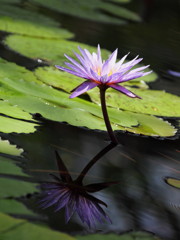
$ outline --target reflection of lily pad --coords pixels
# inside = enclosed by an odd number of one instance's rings
[[[11,199],[0,199],[0,212],[11,214],[26,215],[30,215],[34,216],[36,214],[26,208],[23,204],[15,200]]]
[[[13,197],[17,197],[27,195],[25,194],[37,192],[36,185],[32,183],[18,180],[14,179],[4,178],[5,177],[0,177],[0,190],[1,188],[0,194],[0,198]]]
[[[73,34],[66,30],[59,28],[59,23],[58,23],[47,17],[45,17],[37,13],[19,8],[13,5],[2,4],[0,10],[0,30],[15,33],[31,36],[34,36],[42,38],[69,38],[73,37]]]
[[[2,239],[4,240],[8,240],[12,239],[17,240],[38,240],[40,239],[47,240],[51,239],[56,240],[62,240],[60,239],[67,240],[74,240],[76,239],[66,234],[51,230],[51,229],[41,226],[36,225],[28,222],[28,221],[21,219],[16,219],[5,214],[1,213],[0,214],[0,223],[1,221],[0,228],[0,234]]]
[[[170,178],[166,178],[166,182],[170,185],[172,186],[180,189],[180,179],[172,178],[168,177]]]
[[[154,240],[160,240],[160,238],[158,238],[152,234],[144,232],[130,232],[121,235],[111,234],[105,234],[107,235],[101,234],[92,234],[88,236],[77,236],[77,240]]]
[[[31,0],[32,3],[36,3],[39,7],[46,7],[50,9],[54,10],[57,12],[81,18],[87,19],[92,21],[109,23],[120,24],[125,23],[127,19],[128,20],[139,21],[141,20],[140,16],[134,12],[131,11],[124,7],[115,5],[112,3],[106,1],[98,0],[93,0],[89,1],[79,0],[73,1],[75,0],[68,0],[64,1],[60,0],[45,0],[47,1],[39,0]]]
[[[16,165],[13,161],[7,158],[0,156],[0,166],[1,166],[0,170],[0,174],[10,174],[20,176],[28,176],[27,174],[23,173],[21,168]]]

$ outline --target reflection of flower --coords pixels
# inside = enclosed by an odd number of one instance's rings
[[[138,96],[119,84],[124,82],[144,76],[151,72],[143,72],[148,66],[141,67],[131,70],[131,69],[142,60],[142,58],[135,57],[134,59],[126,63],[123,63],[126,58],[128,54],[124,56],[121,60],[116,63],[117,55],[117,48],[106,61],[102,61],[101,54],[100,46],[98,44],[97,53],[91,53],[86,49],[82,50],[79,46],[80,53],[81,51],[82,56],[76,53],[75,54],[80,63],[65,54],[65,57],[72,63],[66,62],[65,63],[70,69],[59,66],[55,66],[59,69],[82,78],[87,79],[87,80],[74,89],[72,95],[71,93],[70,98],[74,98],[91,89],[97,86],[101,88],[105,88],[111,87],[117,90],[130,97],[134,98]]]
[[[102,222],[105,220],[110,222],[110,218],[106,214],[100,205],[103,205],[107,207],[106,203],[88,193],[93,193],[99,191],[117,183],[118,182],[112,182],[96,183],[83,186],[82,182],[87,172],[94,164],[100,157],[99,154],[88,163],[85,167],[76,180],[72,180],[71,176],[68,171],[62,160],[57,152],[56,153],[57,166],[58,164],[60,178],[51,174],[55,181],[53,182],[47,182],[42,184],[43,191],[41,199],[39,202],[42,208],[47,208],[54,205],[56,211],[58,211],[65,207],[65,218],[67,223],[76,211],[82,222],[87,224],[90,227],[94,225],[96,221]],[[102,150],[103,151],[112,149],[112,143],[109,146]]]
[[[43,208],[47,208],[53,205],[55,206],[55,211],[59,211],[60,209],[65,208],[65,218],[67,223],[76,211],[82,222],[87,224],[90,227],[94,226],[96,221],[103,222],[103,220],[111,221],[100,205],[108,206],[104,202],[86,192],[94,192],[107,186],[102,187],[103,185],[102,183],[98,184],[93,184],[85,186],[80,185],[73,182],[69,183],[65,183],[56,177],[56,181],[54,182],[43,183],[42,186],[44,190],[42,199],[40,201],[40,206]]]

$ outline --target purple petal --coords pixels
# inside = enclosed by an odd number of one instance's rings
[[[89,50],[84,51],[86,50],[83,50],[79,45],[78,48],[80,51],[82,55],[83,56],[87,66],[87,64],[91,66],[89,67],[92,67],[92,63],[91,58],[90,59],[86,53],[86,51],[87,51]],[[89,52],[89,54],[90,54],[90,53]]]
[[[65,211],[65,215],[66,223],[68,223],[70,219],[76,210],[76,196],[72,194],[71,195],[69,198],[68,204],[66,204]]]
[[[101,52],[100,45],[98,43],[97,52],[97,59],[99,64],[102,65],[102,61]]]
[[[120,61],[115,64],[114,70],[116,71],[120,70],[120,68],[123,63],[129,54],[129,53],[126,55],[121,59],[120,60]]]
[[[122,86],[115,84],[113,84],[109,86],[121,92],[129,97],[134,98],[140,98],[140,99],[142,98],[138,96],[127,89]]]
[[[129,73],[123,76],[121,80],[116,83],[120,82],[124,82],[129,81],[133,79],[134,79],[147,75],[151,73],[153,71],[150,71],[148,72],[143,73],[143,72],[138,73],[140,72],[134,73],[129,72]]]
[[[75,52],[74,51],[75,56],[76,56],[83,66],[86,72],[89,73],[89,68],[90,68],[88,63],[86,62],[82,56]]]
[[[145,66],[141,66],[143,67],[136,68],[130,71],[129,73],[134,73],[142,71],[149,67],[151,65],[147,65]]]
[[[69,73],[77,76],[82,78],[86,78],[88,76],[82,73],[79,73],[69,69],[56,65],[55,66],[55,67],[61,70]]]
[[[72,64],[68,62],[65,62],[66,65],[72,69],[77,73],[82,74],[85,76],[86,76],[87,79],[89,77],[83,69],[82,71],[79,67],[75,66]]]
[[[111,67],[112,69],[114,65],[117,58],[117,55],[118,49],[116,49],[105,62],[102,67],[102,75],[108,74],[111,69]]]
[[[101,77],[95,72],[91,69],[90,70],[91,74],[94,80],[100,81],[100,79]]]
[[[73,98],[78,96],[84,93],[97,86],[98,84],[94,82],[90,81],[86,81],[84,82],[78,86],[70,96],[70,98]]]
[[[72,58],[65,54],[63,55],[76,66],[83,71],[85,71],[82,65],[80,64]]]

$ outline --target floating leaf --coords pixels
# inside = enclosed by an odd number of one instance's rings
[[[47,240],[51,239],[56,240],[74,240],[76,239],[64,233],[58,232],[45,227],[36,225],[28,222],[29,221],[14,218],[2,213],[0,213],[0,230],[1,238],[4,240],[8,240],[12,239],[17,240],[25,240],[23,239],[30,240],[38,240],[40,239]]]
[[[0,190],[1,188],[0,194],[0,198],[12,197],[16,197],[23,196],[27,194],[37,192],[36,184],[28,182],[22,181],[23,180],[10,179],[2,177],[0,177]]]
[[[172,178],[168,177],[167,179],[166,177],[166,182],[170,185],[179,189],[180,189],[180,179]]]
[[[75,52],[80,44],[82,48],[86,48],[90,51],[97,51],[97,48],[88,46],[88,45],[76,42],[63,40],[43,39],[44,40],[36,38],[18,35],[12,35],[8,37],[7,37],[5,41],[4,42],[12,49],[26,56],[31,58],[42,59],[52,64],[63,64],[65,59],[64,54],[65,53],[72,57],[74,57],[73,51],[75,50]],[[105,50],[102,50],[102,54],[103,58],[107,58],[108,54],[109,56],[109,51]]]
[[[0,116],[0,132],[9,133],[13,133],[11,132],[18,133],[31,133],[35,131],[36,131],[36,129],[35,127],[39,125],[33,123],[21,121],[19,120],[6,117]],[[19,117],[21,117],[20,115]]]
[[[35,70],[35,74],[39,80],[49,85],[57,88],[62,89],[70,93],[72,89],[73,89],[83,82],[85,80],[81,78],[80,78],[66,72],[61,71],[57,69],[54,67],[40,67]],[[128,84],[129,86],[135,85],[141,88],[148,88],[148,86],[143,82],[146,81],[156,81],[154,80],[158,77],[157,76],[154,72],[149,75],[149,79],[147,78],[148,76],[145,76],[136,80],[129,81]]]
[[[29,210],[28,209],[28,208],[23,205],[25,204],[22,204],[22,203],[12,199],[0,199],[0,212],[6,213],[9,214],[27,215],[30,215],[35,216],[36,214]]]
[[[3,153],[12,155],[19,156],[23,151],[22,149],[18,149],[15,145],[11,145],[8,140],[1,140],[1,137],[0,140],[0,152]]]
[[[13,5],[2,4],[0,10],[0,30],[6,31],[7,32],[16,33],[25,35],[38,37],[43,38],[56,38],[54,39],[63,38],[72,38],[73,34],[66,30],[61,28],[59,28],[59,23],[54,21],[53,20],[38,13],[26,10]]]
[[[92,129],[98,129],[105,130],[106,128],[103,119],[100,107],[88,101],[80,99],[81,98],[69,99],[69,94],[56,90],[49,86],[44,84],[36,79],[31,82],[26,69],[25,73],[21,72],[21,75],[19,75],[20,80],[16,78],[10,77],[13,79],[7,78],[1,78],[0,80],[2,87],[0,90],[1,92],[1,97],[7,100],[11,103],[18,105],[18,107],[26,111],[33,113],[40,113],[46,118],[53,120],[60,121],[64,121],[76,126],[85,126]],[[152,116],[148,117],[147,115],[143,116],[134,115],[131,113],[126,111],[122,111],[118,109],[108,108],[108,110],[113,127],[114,130],[126,130],[132,132],[153,136],[172,136],[175,134],[175,130],[170,124]],[[5,70],[9,70],[8,69],[8,63],[3,62],[1,65],[3,70],[3,65],[7,65]],[[16,67],[14,65],[12,69],[12,63],[9,67],[11,70]],[[158,127],[161,122],[163,130]],[[25,79],[23,79],[23,74],[25,74]],[[30,75],[32,74],[30,71]]]
[[[180,97],[177,96],[169,93],[164,92],[166,91],[152,90],[148,90],[129,88],[132,91],[139,96],[143,97],[142,98],[141,100],[137,99],[128,98],[122,94],[116,91],[109,89],[106,94],[108,107],[109,106],[110,106],[114,108],[122,109],[134,112],[148,114],[152,114],[157,116],[178,117],[180,116]],[[93,90],[88,92],[88,93],[92,100],[98,104],[99,104],[99,93],[97,89],[93,89]]]
[[[10,116],[14,118],[18,118],[20,119],[32,121],[32,116],[28,113],[26,112],[14,105],[9,104],[7,101],[0,101],[0,113],[5,115]]]

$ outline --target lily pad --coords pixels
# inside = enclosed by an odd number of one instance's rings
[[[106,94],[108,107],[109,106],[110,106],[114,108],[122,109],[134,112],[146,114],[152,114],[158,116],[175,117],[179,117],[180,115],[180,97],[177,96],[169,93],[164,92],[166,91],[152,90],[145,90],[143,89],[127,88],[142,98],[141,100],[137,99],[132,99],[116,91],[109,89]],[[93,89],[93,90],[88,92],[89,96],[91,97],[92,101],[98,104],[99,104],[99,93],[97,89]]]
[[[46,61],[50,63],[51,64],[63,64],[65,59],[64,54],[65,53],[70,56],[74,57],[73,51],[75,50],[76,51],[78,46],[81,46],[82,48],[86,48],[90,51],[97,51],[97,48],[89,46],[90,45],[83,44],[76,42],[63,40],[45,39],[41,39],[32,37],[17,35],[12,35],[7,37],[4,41],[9,47],[15,51],[19,52],[21,54],[30,58],[37,59],[41,59]],[[106,50],[102,50],[102,55],[104,59],[106,59],[110,53],[110,52]]]
[[[2,88],[0,89],[1,93],[1,98],[6,99],[10,103],[16,104],[21,109],[31,113],[41,113],[46,118],[58,121],[64,121],[76,126],[82,126],[94,129],[106,130],[100,107],[97,105],[85,100],[79,99],[81,98],[70,99],[68,94],[57,90],[43,83],[34,77],[30,80],[28,76],[28,70],[23,71],[21,66],[21,75],[19,72],[19,78],[11,76],[11,78],[0,78]],[[148,115],[137,116],[132,114],[131,112],[123,111],[113,108],[108,108],[108,110],[112,124],[114,130],[124,130],[152,136],[173,136],[175,133],[175,129],[170,124],[152,116],[148,119]],[[3,62],[2,65],[2,70],[4,65],[6,65],[6,72],[9,66],[12,71],[12,64]],[[163,130],[158,127],[161,122]],[[14,71],[17,69],[14,65]],[[31,77],[32,72],[30,72]],[[35,79],[35,81],[31,80]]]
[[[20,156],[20,155],[23,151],[22,149],[18,149],[15,145],[11,145],[8,140],[1,140],[1,137],[0,140],[0,152],[3,153],[12,155],[16,156]]]
[[[54,21],[53,20],[38,13],[26,10],[18,7],[14,5],[2,4],[0,10],[0,30],[1,30],[12,33],[16,33],[24,35],[33,36],[43,38],[52,38],[56,39],[63,38],[72,38],[73,34],[66,30],[61,28],[59,28],[59,23]]]
[[[7,215],[3,213],[0,213],[0,222],[3,224],[0,224],[0,230],[1,238],[4,240],[8,240],[12,239],[17,240],[25,240],[23,239],[30,240],[37,240],[42,239],[47,240],[51,239],[56,240],[74,240],[76,239],[64,233],[58,232],[50,229],[46,227],[36,225],[28,222],[28,221],[20,219],[16,219]]]
[[[36,131],[36,127],[39,125],[33,123],[21,121],[19,120],[6,117],[0,116],[0,132],[9,133],[31,133]],[[21,117],[20,115],[19,117]]]
[[[42,0],[31,0],[32,3],[37,4],[37,6],[42,7],[42,6],[56,11],[57,12],[89,20],[98,22],[111,23],[118,24],[122,24],[126,22],[125,20],[127,20],[140,21],[141,19],[139,15],[121,6],[113,5],[115,4],[108,2],[110,3],[100,0],[93,0],[89,1],[77,0],[76,1],[70,0],[66,0],[66,2],[57,0],[48,0],[44,1]],[[121,19],[126,19],[124,20]]]
[[[77,77],[66,72],[61,71],[54,67],[40,67],[35,70],[35,76],[41,81],[51,86],[64,90],[69,93],[76,87],[84,81],[84,79]],[[138,86],[139,88],[146,89],[148,88],[148,85],[143,82],[147,81],[148,82],[156,80],[157,76],[155,73],[151,73],[147,79],[148,75],[143,77],[133,81],[133,80],[128,83],[129,86]]]

